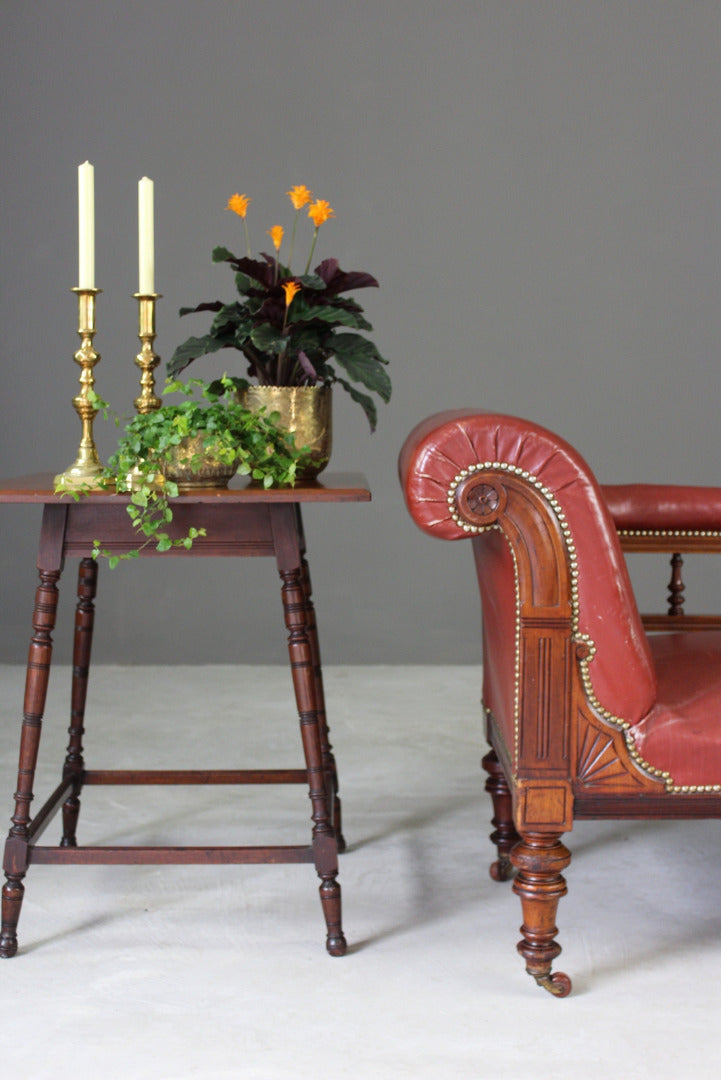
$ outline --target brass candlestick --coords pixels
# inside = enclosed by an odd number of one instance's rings
[[[162,401],[155,393],[154,371],[161,359],[153,350],[153,343],[156,336],[155,321],[155,304],[162,294],[148,293],[150,294],[136,293],[133,297],[139,301],[139,336],[141,343],[141,351],[135,356],[135,363],[141,370],[141,394],[133,403],[140,414],[146,414],[161,407]]]
[[[95,298],[101,289],[76,287],[72,290],[78,296],[78,331],[81,341],[80,349],[74,354],[74,360],[82,367],[79,379],[81,390],[72,403],[82,423],[82,433],[77,457],[74,463],[55,478],[55,484],[66,489],[76,489],[94,486],[103,469],[99,460],[93,436],[93,421],[97,411],[89,396],[95,382],[93,370],[102,357],[93,348],[93,339],[96,331],[95,316]]]

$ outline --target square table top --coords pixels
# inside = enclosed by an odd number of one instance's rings
[[[322,473],[316,480],[299,482],[293,487],[267,488],[252,483],[247,477],[235,477],[226,488],[202,488],[178,495],[173,501],[182,503],[225,504],[343,502],[367,502],[371,500],[371,493],[366,478],[360,473],[330,473]],[[44,472],[7,479],[0,479],[0,503],[50,504],[73,499],[73,493],[55,494],[54,489],[54,473]],[[112,490],[94,490],[81,493],[81,499],[95,504],[110,503],[129,499],[127,493],[119,494]]]

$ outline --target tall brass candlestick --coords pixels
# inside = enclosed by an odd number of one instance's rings
[[[80,349],[74,354],[74,360],[81,368],[79,394],[73,398],[73,405],[81,421],[82,433],[76,461],[55,478],[55,485],[69,489],[77,489],[95,486],[103,468],[99,460],[93,436],[93,421],[97,411],[90,398],[90,394],[95,382],[93,370],[102,357],[93,348],[93,339],[96,332],[95,313],[96,295],[103,290],[86,287],[76,287],[72,290],[78,296],[78,331],[81,341]]]
[[[146,414],[161,407],[162,401],[155,393],[154,370],[160,361],[160,357],[153,351],[153,344],[156,336],[155,321],[155,304],[162,294],[148,293],[137,293],[133,296],[139,301],[139,336],[141,343],[141,351],[135,356],[135,363],[141,370],[141,394],[133,403],[140,414]]]

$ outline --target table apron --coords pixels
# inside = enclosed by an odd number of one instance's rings
[[[205,528],[206,536],[197,538],[190,549],[181,546],[170,549],[164,556],[269,556],[275,553],[269,505],[186,505],[175,506],[173,520],[166,529],[172,539],[186,536],[191,526]],[[142,548],[143,536],[133,528],[124,502],[116,507],[78,503],[69,506],[63,545],[63,555],[82,557],[90,555],[95,542],[99,542],[102,549],[114,554],[120,554],[140,548],[140,557],[157,556],[155,541]]]

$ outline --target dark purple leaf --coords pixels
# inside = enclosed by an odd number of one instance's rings
[[[284,322],[286,309],[284,299],[279,289],[275,295],[267,296],[259,310],[253,317],[253,321],[258,325],[267,322],[277,327],[281,327]]]
[[[235,260],[233,262],[234,267],[249,277],[267,287],[269,287],[273,284],[274,270],[274,260],[270,260],[268,256],[264,256],[267,262],[263,262],[246,257]]]
[[[339,268],[338,260],[334,258],[327,258],[315,268],[315,273],[328,285],[337,273]]]
[[[378,281],[370,274],[363,272],[344,272],[340,268],[336,259],[327,259],[314,270],[326,283],[325,296],[334,296],[349,290],[368,287],[378,287]]]
[[[225,305],[219,301],[202,303],[195,307],[184,307],[179,310],[179,315],[182,316],[193,313],[205,311],[219,312]]]

